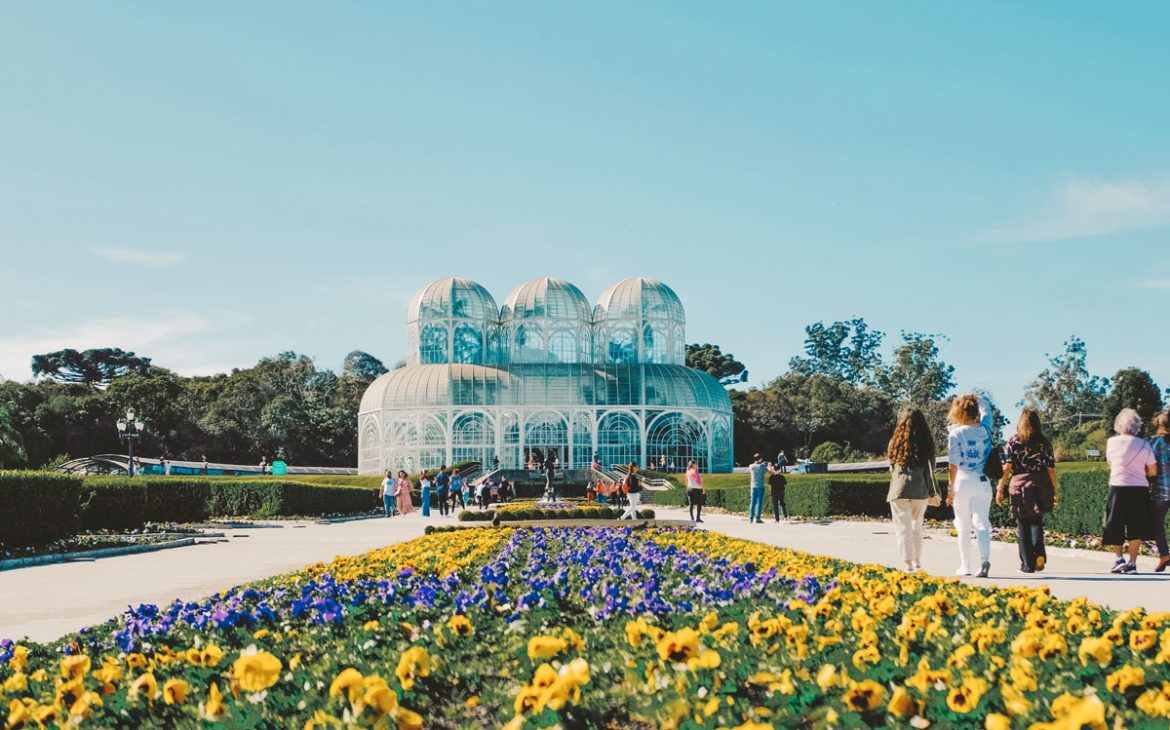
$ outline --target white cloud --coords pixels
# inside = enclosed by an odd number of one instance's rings
[[[94,250],[95,254],[110,261],[154,268],[164,268],[174,266],[183,262],[186,258],[185,254],[175,252],[142,250],[138,249],[109,247]]]
[[[33,355],[69,348],[81,350],[102,347],[119,347],[151,358],[160,365],[177,369],[209,372],[197,367],[184,367],[162,357],[168,352],[187,349],[190,342],[183,341],[209,329],[212,323],[204,317],[190,313],[161,311],[150,317],[92,319],[69,327],[53,330],[44,328],[33,330],[21,335],[0,337],[0,375],[13,380],[25,380],[31,377],[30,363]],[[198,356],[199,347],[191,348],[191,354]]]
[[[1001,242],[1044,242],[1127,232],[1170,225],[1170,181],[1145,182],[1141,181],[1105,181],[1070,177],[1057,192],[1048,208],[1024,223],[992,231],[986,238]]]
[[[1153,280],[1141,282],[1137,285],[1142,288],[1155,289],[1170,289],[1170,279],[1165,280]]]

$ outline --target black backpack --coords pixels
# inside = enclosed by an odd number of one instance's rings
[[[984,469],[984,475],[992,482],[997,482],[1003,477],[1004,473],[1002,455],[1002,448],[993,444],[991,451],[988,456]]]

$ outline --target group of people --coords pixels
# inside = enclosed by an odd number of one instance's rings
[[[487,509],[491,504],[508,499],[513,488],[506,477],[497,482],[489,478],[476,485],[468,484],[458,468],[450,469],[444,464],[433,476],[426,468],[421,471],[418,478],[421,495],[421,515],[429,518],[432,506],[436,501],[441,515],[454,514],[456,509],[465,509],[473,499],[482,511]],[[396,477],[392,472],[387,472],[381,487],[385,517],[411,513],[413,507],[411,497],[413,484],[405,470],[399,470]]]
[[[586,486],[585,496],[587,501],[592,501],[600,504],[618,506],[624,505],[627,501],[621,487],[621,483],[603,478],[593,482],[589,482]]]
[[[1021,574],[1043,571],[1047,564],[1043,519],[1060,503],[1053,445],[1044,433],[1038,412],[1025,407],[1016,422],[1016,431],[1001,450],[994,445],[991,412],[985,400],[973,394],[963,394],[953,400],[948,415],[946,504],[953,508],[957,539],[958,565],[955,574],[987,577],[990,570],[990,508],[993,497],[998,505],[1009,504],[1016,525]],[[1136,560],[1142,540],[1154,540],[1160,557],[1154,571],[1163,573],[1170,561],[1165,531],[1165,517],[1170,505],[1170,413],[1163,411],[1154,416],[1152,440],[1141,439],[1142,419],[1134,409],[1123,409],[1114,420],[1115,435],[1107,441],[1106,456],[1111,472],[1101,541],[1114,550],[1113,573],[1128,574],[1137,572]],[[935,448],[931,431],[921,410],[910,408],[900,414],[887,450],[891,473],[888,495],[894,529],[906,571],[921,572],[922,532],[926,507],[943,503],[944,497],[935,476]],[[970,540],[973,531],[980,561],[976,571]]]

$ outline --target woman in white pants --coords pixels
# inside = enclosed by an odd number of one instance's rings
[[[628,466],[628,471],[624,481],[625,495],[628,500],[628,507],[618,519],[628,519],[633,520],[637,519],[637,510],[640,504],[640,498],[642,490],[641,481],[638,475],[638,465],[634,462],[630,462]]]
[[[941,503],[933,475],[935,460],[933,437],[922,411],[916,409],[905,409],[901,413],[888,446],[887,455],[890,463],[891,479],[887,500],[890,506],[895,533],[907,573],[922,571],[921,559],[922,531],[926,508],[932,500],[935,507]]]
[[[960,564],[955,575],[971,575],[970,534],[974,527],[980,556],[981,566],[977,576],[987,578],[990,567],[990,530],[989,513],[992,496],[991,484],[984,472],[987,461],[992,452],[991,413],[985,401],[974,394],[964,394],[955,398],[950,407],[948,436],[949,488],[947,503],[954,508]]]

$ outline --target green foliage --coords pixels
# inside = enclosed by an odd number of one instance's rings
[[[848,444],[844,445],[828,441],[816,446],[812,451],[810,459],[815,462],[837,463],[860,462],[882,459],[882,456],[853,449]]]
[[[117,348],[99,348],[79,352],[73,349],[66,349],[41,355],[34,355],[32,359],[32,371],[34,376],[44,376],[62,383],[78,383],[105,386],[115,379],[133,372],[145,373],[150,366],[151,360]]]
[[[0,543],[11,546],[44,544],[76,533],[78,522],[78,502],[83,480],[73,476],[40,472],[0,471]]]
[[[1163,403],[1161,391],[1148,372],[1134,367],[1120,369],[1114,377],[1109,395],[1104,399],[1103,410],[1105,423],[1111,426],[1118,413],[1125,408],[1135,409],[1147,426],[1156,413],[1161,410]]]
[[[4,468],[5,464],[23,462],[26,456],[23,440],[13,423],[9,410],[0,404],[0,469]]]
[[[1060,462],[1085,459],[1087,450],[1096,450],[1103,456],[1105,452],[1106,442],[1112,431],[1107,429],[1104,421],[1092,421],[1057,432],[1052,438],[1056,459]]]
[[[1046,423],[1054,432],[1082,423],[1084,419],[1095,420],[1103,411],[1104,403],[1110,384],[1108,380],[1091,374],[1087,367],[1087,345],[1079,338],[1073,335],[1064,343],[1065,351],[1059,356],[1048,356],[1049,365],[1026,387],[1023,402],[1036,408]]]
[[[877,378],[877,387],[895,402],[919,406],[939,401],[947,396],[954,386],[954,367],[940,360],[937,340],[945,338],[940,335],[901,332],[903,343],[895,349],[892,363],[887,367],[882,367]]]
[[[372,380],[389,371],[380,360],[369,353],[358,350],[354,350],[347,355],[343,362],[342,372],[344,376],[359,379]]]
[[[748,378],[748,372],[743,363],[735,359],[731,353],[723,353],[719,346],[705,343],[701,345],[689,343],[686,347],[685,362],[686,366],[707,372],[716,378],[724,386],[747,382]]]
[[[855,386],[872,384],[881,366],[881,355],[880,350],[885,334],[870,328],[863,318],[857,318],[847,321],[837,321],[827,327],[822,321],[805,327],[806,336],[804,347],[806,357],[793,357],[788,365],[792,371],[807,376],[819,374],[842,380]]]

